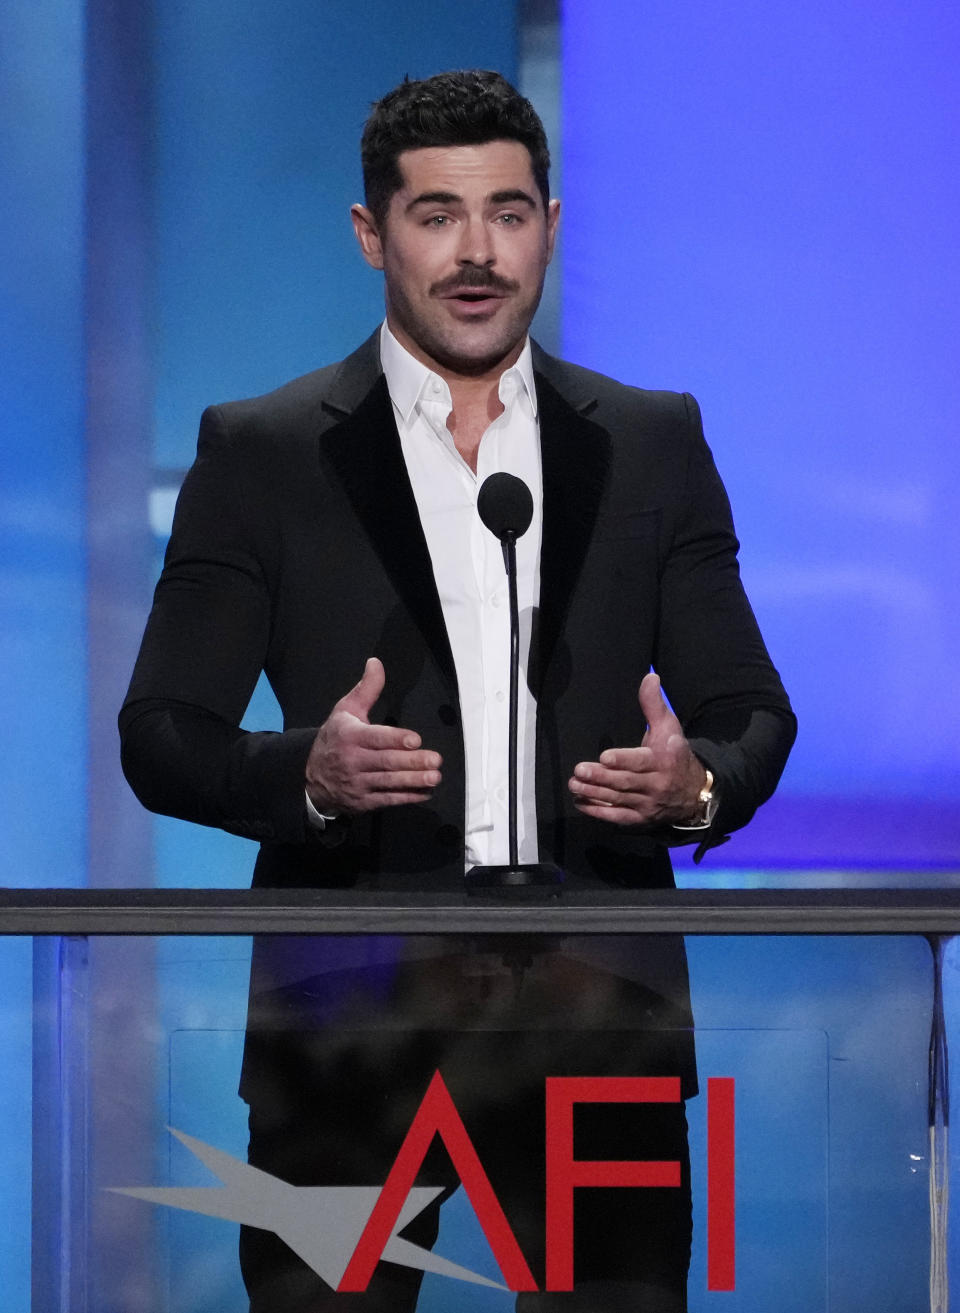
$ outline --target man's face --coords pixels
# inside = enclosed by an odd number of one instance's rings
[[[379,228],[365,206],[353,206],[353,224],[367,262],[384,272],[388,324],[396,337],[416,358],[450,373],[476,376],[508,367],[516,359],[540,299],[546,267],[552,255],[560,202],[551,201],[546,213],[533,176],[528,149],[516,141],[500,140],[476,146],[422,148],[401,153],[398,162],[404,185],[392,196],[386,220]]]

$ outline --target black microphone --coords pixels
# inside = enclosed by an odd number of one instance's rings
[[[505,472],[489,475],[478,492],[477,509],[484,526],[501,541],[508,580],[510,620],[510,674],[508,752],[508,827],[509,861],[507,865],[474,866],[466,875],[467,889],[471,892],[509,889],[518,890],[547,888],[557,893],[564,877],[557,866],[547,863],[519,864],[517,836],[517,795],[518,791],[517,740],[519,674],[519,620],[517,591],[516,540],[528,530],[533,514],[533,500],[529,488],[520,478]]]
[[[533,501],[529,488],[520,478],[505,472],[499,472],[489,476],[481,486],[477,501],[478,514],[486,528],[503,543],[510,534],[515,540],[523,535],[529,527],[533,513]]]

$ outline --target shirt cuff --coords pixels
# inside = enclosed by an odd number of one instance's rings
[[[309,794],[305,789],[305,798],[308,824],[313,828],[319,831],[325,830],[328,823],[332,822],[338,818],[337,814],[325,814],[318,811],[309,796]]]

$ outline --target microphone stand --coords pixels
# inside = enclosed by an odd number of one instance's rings
[[[509,529],[505,534],[502,546],[508,582],[510,629],[508,754],[508,823],[509,867],[519,868],[518,842],[517,838],[518,780],[517,760],[518,746],[519,646],[519,618],[516,557],[516,533]]]
[[[552,863],[520,863],[517,838],[518,778],[519,620],[517,585],[516,546],[517,534],[513,529],[505,529],[500,536],[508,581],[510,628],[508,760],[508,837],[509,859],[507,865],[477,865],[469,870],[465,876],[468,893],[477,894],[508,891],[514,896],[559,896],[564,877],[560,868]]]

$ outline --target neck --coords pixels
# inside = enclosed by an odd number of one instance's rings
[[[455,446],[472,471],[476,473],[480,442],[487,428],[505,409],[498,395],[499,374],[496,381],[460,380],[456,386],[452,380],[447,380],[450,387],[453,409],[447,420],[447,427],[453,437]]]
[[[439,361],[430,355],[397,324],[393,322],[388,308],[387,326],[398,342],[416,359],[443,379],[449,386],[453,409],[447,421],[447,427],[461,456],[476,474],[480,442],[487,428],[505,410],[498,394],[501,375],[518,361],[526,342],[525,334],[504,357],[488,367],[471,370],[458,369],[454,364]]]

